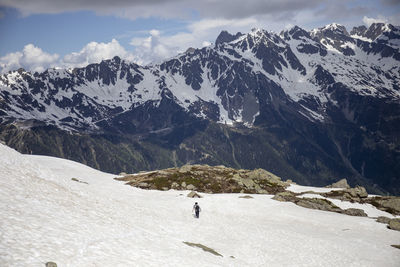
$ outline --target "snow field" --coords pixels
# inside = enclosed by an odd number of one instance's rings
[[[400,252],[389,245],[400,243],[400,233],[387,229],[385,225],[370,219],[302,208],[290,203],[274,201],[271,195],[252,195],[253,199],[237,198],[242,194],[203,194],[203,199],[191,199],[186,197],[187,191],[147,191],[131,187],[113,179],[115,175],[100,172],[81,164],[66,160],[42,156],[22,155],[4,145],[0,146],[0,266],[43,266],[46,261],[54,261],[60,266],[399,266]],[[183,241],[203,244],[223,255],[222,257],[185,245]],[[196,200],[202,208],[199,220],[192,217],[191,209]],[[73,177],[89,184],[71,181]]]

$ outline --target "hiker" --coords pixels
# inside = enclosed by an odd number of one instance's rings
[[[194,207],[193,205],[193,210],[191,210],[195,212],[195,217],[198,218],[199,218],[199,214],[201,210],[201,209],[197,202],[196,201]]]

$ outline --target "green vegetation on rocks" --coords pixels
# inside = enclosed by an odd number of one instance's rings
[[[122,177],[114,178],[117,180],[124,181],[129,185],[146,189],[167,190],[165,189],[186,190],[195,190],[199,192],[214,193],[240,193],[238,192],[261,194],[273,194],[284,191],[288,184],[275,175],[263,169],[248,170],[228,168],[224,166],[192,165],[185,165],[180,168],[171,168],[152,172],[129,175]]]

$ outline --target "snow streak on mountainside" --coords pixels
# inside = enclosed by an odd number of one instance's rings
[[[113,179],[114,175],[100,172],[75,162],[51,157],[24,155],[0,144],[0,228],[0,266],[44,266],[46,262],[55,262],[60,266],[273,266],[398,266],[400,255],[391,245],[399,243],[400,232],[387,229],[386,225],[367,217],[360,217],[303,208],[292,203],[272,200],[270,195],[252,195],[251,199],[238,198],[244,194],[204,194],[198,201],[202,209],[200,219],[194,219],[191,213],[194,200],[185,196],[189,191],[156,191],[133,188]],[[392,216],[369,205],[338,201],[338,205],[364,209],[369,216]],[[325,192],[334,189],[293,186],[289,190],[296,192],[306,191]],[[217,256],[196,247],[187,246],[184,242],[200,244],[213,249],[223,256]]]
[[[34,119],[56,125],[64,129],[98,129],[101,122],[109,120],[118,115],[145,105],[157,108],[163,100],[170,99],[189,113],[198,117],[229,124],[240,122],[252,126],[263,111],[263,106],[275,103],[277,99],[286,103],[291,102],[297,113],[312,121],[330,121],[327,109],[328,105],[337,105],[337,97],[332,96],[339,87],[345,91],[354,93],[361,96],[369,96],[398,102],[400,98],[400,76],[399,27],[377,23],[368,27],[357,27],[352,30],[350,35],[342,25],[333,24],[308,32],[296,26],[289,30],[277,34],[260,29],[254,29],[250,33],[231,35],[224,31],[217,39],[215,47],[207,47],[202,49],[190,50],[158,65],[142,67],[122,60],[118,57],[82,68],[71,70],[50,69],[41,73],[32,73],[21,70],[11,72],[0,76],[0,114],[1,118]]]

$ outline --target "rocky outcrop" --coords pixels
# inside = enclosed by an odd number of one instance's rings
[[[357,186],[354,188],[348,188],[344,190],[336,190],[326,193],[320,194],[323,196],[336,199],[339,199],[343,201],[358,202],[360,202],[368,197],[368,194],[365,188],[361,186]]]
[[[187,190],[210,193],[239,193],[274,194],[285,191],[288,183],[284,182],[277,176],[263,169],[248,170],[228,168],[224,166],[192,165],[185,165],[179,168],[173,168],[150,172],[128,175],[114,179],[124,181],[129,185],[145,189],[168,190],[168,189],[183,190]]]
[[[253,199],[253,197],[249,195],[245,195],[243,196],[239,196],[239,198],[248,199]]]
[[[295,202],[297,198],[296,195],[298,195],[290,191],[285,191],[275,194],[275,195],[272,199],[283,202]]]
[[[376,220],[377,222],[387,224],[387,227],[390,229],[400,231],[400,218],[390,218],[383,216],[379,216]]]
[[[350,187],[347,182],[347,179],[342,179],[337,182],[327,186],[329,188],[342,188],[349,189]]]
[[[394,219],[392,219],[389,221],[388,228],[393,230],[400,231],[400,219],[398,218]]]
[[[187,196],[187,197],[192,198],[202,198],[202,196],[196,192],[195,191],[191,191]]]
[[[383,216],[379,216],[376,220],[377,222],[387,224],[389,223],[391,219],[387,217]]]
[[[341,199],[339,200],[353,202],[364,204],[365,202],[374,206],[378,209],[395,215],[400,215],[400,197],[390,196],[378,196],[368,197],[368,194],[365,188],[360,186],[356,186],[355,188],[349,188],[342,190],[334,190],[330,192],[325,193],[321,193],[320,195],[328,198]]]
[[[341,209],[328,200],[324,199],[316,198],[300,198],[299,200],[295,202],[295,204],[306,208],[315,209],[320,210],[333,212],[337,212],[341,213],[342,211]]]
[[[297,196],[300,195],[289,191],[286,191],[276,194],[272,199],[279,201],[286,202],[292,202],[297,205],[306,208],[321,210],[326,211],[342,213],[344,211],[338,207],[328,200],[319,198],[301,198]]]
[[[394,215],[400,215],[400,197],[388,196],[374,196],[376,197],[369,198],[365,200],[365,202],[370,204],[383,211],[389,212],[390,213]]]
[[[342,213],[347,215],[354,216],[367,217],[367,214],[363,211],[365,210],[353,208],[348,208],[350,209],[347,209],[341,212]]]

